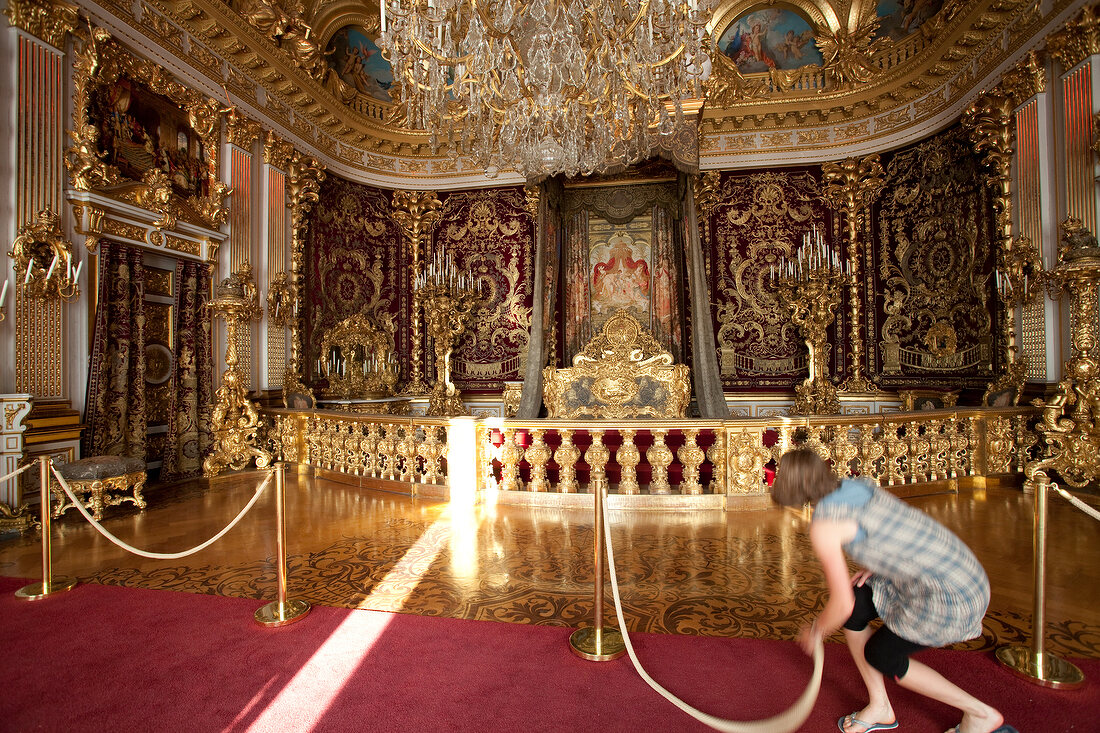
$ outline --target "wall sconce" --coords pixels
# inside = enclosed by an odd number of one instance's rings
[[[66,302],[74,301],[80,294],[78,282],[83,262],[73,269],[73,245],[63,237],[59,224],[59,216],[47,208],[38,212],[36,220],[22,226],[7,255],[13,260],[13,268],[17,275],[17,286],[25,297],[36,299],[58,298]]]
[[[267,299],[268,303],[268,310],[273,324],[280,327],[294,327],[298,309],[298,291],[297,286],[290,282],[286,273],[279,271],[274,277],[269,286]]]

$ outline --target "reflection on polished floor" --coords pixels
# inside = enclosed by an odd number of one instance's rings
[[[577,627],[591,624],[593,597],[592,515],[590,511],[450,504],[352,487],[289,470],[286,485],[289,596],[317,604],[465,618]],[[678,513],[612,512],[614,554],[630,631],[790,639],[823,603],[824,581],[802,530],[805,519],[797,513],[777,508],[759,511]],[[89,582],[267,599],[275,598],[275,519],[273,491],[268,491],[240,524],[210,548],[182,560],[149,560],[127,553],[97,533],[73,510],[53,525],[53,573]],[[1015,489],[992,489],[907,499],[954,530],[975,550],[991,577],[992,599],[983,636],[964,648],[991,649],[1006,643],[1030,644],[1034,603],[1032,498]],[[1100,658],[1100,534],[1095,521],[1056,495],[1050,499],[1046,598],[1046,650],[1062,656]],[[146,491],[149,509],[112,508],[102,524],[126,543],[153,552],[170,553],[193,547],[222,529],[248,501],[264,473],[253,472]],[[0,539],[0,575],[35,578],[41,574],[40,544],[36,533]],[[608,590],[605,618],[614,618]]]

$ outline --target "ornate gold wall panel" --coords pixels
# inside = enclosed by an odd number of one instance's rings
[[[890,155],[885,165],[885,189],[874,212],[876,294],[867,307],[879,344],[868,356],[880,364],[879,373],[888,385],[900,384],[977,385],[992,375],[994,335],[992,272],[994,243],[998,235],[993,219],[992,198],[967,135],[959,126],[919,144]]]
[[[33,222],[41,209],[61,212],[63,129],[62,119],[64,80],[64,65],[61,53],[37,40],[21,34],[18,38],[18,121],[16,195],[17,228]],[[63,308],[60,299],[28,300],[15,291],[16,367],[15,391],[30,393],[39,399],[60,399],[66,397],[64,383]]]

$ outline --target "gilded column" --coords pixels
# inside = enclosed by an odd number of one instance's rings
[[[862,393],[876,391],[876,386],[863,375],[864,345],[862,326],[863,318],[863,302],[860,291],[863,280],[861,273],[863,255],[859,234],[864,230],[872,203],[882,189],[884,173],[877,153],[860,159],[850,158],[840,162],[826,163],[823,167],[826,199],[833,208],[844,213],[846,222],[847,256],[850,269],[848,274],[851,359],[851,374],[840,389],[847,392]]]
[[[15,212],[7,233],[8,243],[13,240],[18,229],[35,221],[39,212],[48,209],[58,215],[62,213],[65,135],[62,115],[67,103],[63,97],[65,73],[64,52],[65,38],[78,21],[77,6],[59,1],[34,2],[10,0],[4,11],[13,27],[14,43],[6,47],[11,55],[7,62],[16,68],[16,93],[11,101],[16,107],[15,149],[7,158],[14,163],[14,175],[8,184],[15,187]],[[17,392],[32,394],[36,400],[58,401],[68,398],[64,368],[73,357],[64,351],[64,315],[62,299],[32,299],[24,297],[14,285],[8,295],[7,308],[15,333],[14,379],[6,384]]]
[[[1093,148],[1095,127],[1094,116],[1097,112],[1097,85],[1100,81],[1097,65],[1100,54],[1100,10],[1094,5],[1083,8],[1081,14],[1048,39],[1047,47],[1053,59],[1057,61],[1063,72],[1060,78],[1063,115],[1063,128],[1060,132],[1065,168],[1061,177],[1065,182],[1065,210],[1058,219],[1076,218],[1095,235],[1098,231],[1098,204],[1096,188],[1096,161]]]
[[[288,162],[285,182],[287,206],[290,212],[290,231],[291,235],[289,284],[296,294],[303,292],[304,253],[305,237],[308,227],[307,215],[319,200],[320,186],[326,176],[324,164],[314,157],[294,151]],[[301,358],[301,316],[303,311],[295,301],[293,307],[298,316],[293,320],[290,337],[290,355],[287,372],[293,372],[297,380],[301,380],[303,372]]]
[[[264,137],[263,162],[261,173],[262,218],[260,224],[260,240],[265,243],[267,279],[269,283],[286,283],[286,288],[294,297],[298,293],[289,286],[288,274],[290,263],[288,243],[289,235],[289,205],[287,200],[286,171],[294,151],[291,145],[269,130]],[[276,315],[275,304],[271,302],[273,286],[269,285],[269,304],[266,334],[266,387],[274,389],[283,387],[288,364],[289,332],[294,326],[296,297],[289,298],[287,312]]]
[[[981,95],[963,113],[963,124],[969,134],[975,150],[982,158],[982,163],[986,170],[986,185],[992,191],[995,220],[994,238],[997,270],[1004,275],[1010,275],[1008,261],[1012,255],[1012,202],[1011,167],[1013,152],[1013,106],[1011,98],[999,88]],[[1002,293],[1002,304],[1004,308],[1004,338],[1006,364],[1012,364],[1017,360],[1016,315],[1015,298],[1009,293]],[[1018,287],[1013,280],[1009,286]]]
[[[1053,133],[1050,118],[1053,109],[1046,88],[1045,69],[1039,53],[1031,51],[1014,67],[1004,74],[1000,86],[1013,99],[1016,134],[1015,168],[1016,182],[1014,209],[1019,237],[1013,247],[1014,255],[1034,258],[1020,264],[1028,267],[1029,280],[1021,290],[1024,296],[1021,312],[1021,351],[1027,362],[1027,378],[1047,382],[1048,374],[1057,371],[1060,359],[1057,344],[1047,337],[1047,324],[1053,315],[1054,302],[1042,297],[1039,272],[1043,263],[1055,262],[1057,234],[1055,228],[1054,156],[1049,142]],[[1023,273],[1017,273],[1015,281],[1024,286]]]
[[[429,191],[422,192],[397,190],[393,195],[393,218],[400,226],[408,242],[411,255],[409,282],[413,281],[421,269],[421,248],[425,248],[423,258],[427,260],[427,248],[431,241],[431,232],[441,219],[442,203],[435,192]],[[411,317],[412,333],[412,346],[410,378],[404,390],[405,394],[418,395],[428,393],[429,387],[423,380],[422,369],[424,361],[423,336],[420,314],[420,304],[414,295]]]
[[[245,263],[260,262],[261,266],[256,269],[258,284],[262,287],[266,281],[260,253],[252,252],[253,232],[253,214],[251,204],[253,191],[252,184],[253,161],[252,146],[259,134],[260,126],[234,109],[227,116],[227,156],[231,191],[229,201],[229,214],[228,264],[230,272],[237,272]],[[256,342],[255,332],[264,330],[260,323],[254,328],[251,322],[245,321],[238,326],[237,334],[238,372],[244,388],[251,389],[257,384],[253,355]]]

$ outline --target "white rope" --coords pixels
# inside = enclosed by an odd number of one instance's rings
[[[808,717],[816,701],[820,689],[823,672],[824,652],[823,641],[819,638],[813,652],[814,669],[811,680],[802,694],[791,707],[782,713],[767,719],[752,721],[735,721],[723,719],[703,712],[685,703],[654,680],[641,665],[630,641],[623,614],[616,574],[607,505],[605,500],[602,504],[606,547],[613,598],[620,631],[628,654],[636,671],[649,686],[670,702],[700,722],[724,733],[792,733],[800,728]]]
[[[92,524],[100,533],[114,544],[127,551],[145,558],[156,559],[177,559],[189,556],[206,548],[221,538],[235,526],[254,505],[272,479],[274,474],[270,473],[258,487],[254,495],[237,516],[222,530],[210,539],[191,549],[175,553],[158,553],[150,552],[136,548],[122,541],[105,529],[91,515],[80,500],[75,497],[70,487],[62,476],[51,466],[54,475],[63,489],[75,506],[88,522]]]
[[[17,476],[23,472],[30,469],[36,465],[36,463],[30,463],[20,468],[1,477],[0,478],[0,483],[4,483],[4,482]]]
[[[1050,486],[1073,505],[1094,519],[1100,520],[1100,512],[1077,498],[1054,483]]]

